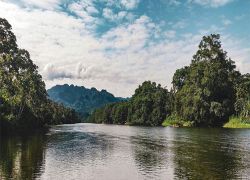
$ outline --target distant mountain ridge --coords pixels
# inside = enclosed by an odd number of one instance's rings
[[[107,104],[118,102],[127,100],[125,98],[117,97],[110,93],[105,90],[103,90],[99,91],[95,88],[88,89],[83,86],[77,86],[65,84],[63,85],[57,85],[47,90],[50,99],[58,103],[61,103],[67,107],[71,108],[75,110],[83,116],[86,116],[94,110],[103,106]]]

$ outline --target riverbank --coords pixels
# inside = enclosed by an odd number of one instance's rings
[[[250,171],[249,151],[247,151],[250,147],[250,130],[246,130],[236,129],[232,131],[221,128],[170,128],[148,127],[125,126],[98,124],[91,124],[83,123],[81,124],[74,124],[54,126],[51,127],[49,133],[43,134],[36,134],[32,136],[16,136],[0,138],[0,179],[63,179],[82,179],[80,178],[98,180],[101,176],[107,179],[183,179],[184,176],[188,179],[223,179],[248,179]]]
[[[250,128],[250,119],[245,119],[238,117],[231,117],[228,122],[223,125],[223,128]],[[185,121],[175,117],[171,117],[171,116],[169,117],[163,121],[162,126],[165,127],[193,127],[193,123],[190,121]]]
[[[175,115],[170,115],[172,116],[169,116],[163,121],[162,126],[165,127],[192,127],[194,126],[194,122],[190,121],[186,121]]]
[[[230,118],[229,122],[227,122],[226,125],[225,123],[223,127],[226,128],[250,128],[250,119],[245,119],[238,117],[234,117]]]

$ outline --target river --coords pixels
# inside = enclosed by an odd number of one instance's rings
[[[53,126],[47,134],[39,134],[28,137],[18,137],[0,138],[0,179],[24,179],[59,180],[73,180],[77,179],[102,180],[165,179],[250,179],[250,130],[246,129],[225,129],[191,128],[135,127],[127,126],[94,124],[76,124],[72,125],[67,125]]]

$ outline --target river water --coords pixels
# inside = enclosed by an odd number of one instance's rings
[[[28,137],[22,137],[0,138],[0,180],[13,179],[72,180],[83,179],[104,180],[163,179],[250,179],[250,130],[244,129],[173,128],[151,127],[136,127],[112,125],[94,124],[76,124],[72,125],[53,126],[47,134],[39,134]]]

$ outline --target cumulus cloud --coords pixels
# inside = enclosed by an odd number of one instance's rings
[[[140,1],[141,0],[121,0],[121,1],[122,7],[123,5],[126,9],[130,10],[128,9],[133,9],[137,7]]]
[[[102,1],[107,3],[105,4],[109,7],[115,6],[117,8],[127,10],[133,10],[137,8],[141,1],[142,0],[102,0]]]
[[[191,59],[197,48],[199,42],[203,35],[215,32],[221,32],[221,29],[213,26],[196,34],[187,34],[179,35],[176,30],[162,30],[160,24],[154,22],[151,18],[146,15],[137,16],[134,21],[119,24],[113,27],[98,37],[90,26],[100,21],[91,15],[98,13],[103,13],[88,8],[95,7],[91,0],[74,2],[67,7],[74,13],[78,13],[76,17],[60,11],[56,11],[49,9],[28,9],[9,2],[0,0],[0,17],[6,18],[13,26],[13,30],[17,37],[17,41],[21,48],[27,49],[30,53],[33,60],[39,67],[39,71],[43,75],[47,88],[57,84],[63,84],[67,83],[81,85],[88,87],[95,87],[98,89],[106,89],[118,96],[130,96],[138,85],[146,80],[151,80],[160,83],[164,86],[171,87],[171,78],[176,69],[189,64]],[[222,35],[223,47],[229,52],[229,56],[233,58],[242,72],[249,72],[250,65],[248,58],[250,54],[250,49],[246,48],[242,48],[240,41],[228,35]]]
[[[104,44],[106,49],[111,49],[115,50],[119,52],[125,50],[131,52],[138,51],[142,49],[150,38],[152,36],[154,36],[157,31],[157,26],[153,23],[149,17],[143,15],[137,19],[136,19],[134,23],[117,27],[112,29],[102,36],[102,44]],[[116,53],[113,50],[112,53]]]
[[[69,72],[66,72],[64,69],[56,68],[54,64],[47,64],[44,68],[43,73],[42,71],[43,76],[45,79],[46,80],[62,79],[67,78],[72,78],[75,76]]]
[[[126,20],[131,22],[136,17],[131,11],[135,9],[136,9],[140,2],[140,0],[104,0],[104,2],[106,2],[107,7],[103,8],[102,12],[103,12],[102,14],[105,19],[112,22],[119,22],[123,20]],[[116,11],[115,13],[113,10],[112,10],[115,6]]]
[[[61,0],[17,0],[17,2],[21,3],[23,6],[28,7],[33,7],[45,9],[49,9],[51,10],[55,8],[58,8],[58,6]]]
[[[69,79],[77,79],[82,80],[95,79],[99,77],[101,75],[99,74],[104,74],[103,67],[96,66],[94,65],[88,66],[84,66],[83,63],[78,63],[76,66],[75,70],[72,68],[68,69],[64,67],[66,66],[58,66],[52,63],[48,63],[50,64],[45,65],[44,69],[41,72],[45,80],[54,81],[52,80]]]
[[[81,1],[70,3],[68,6],[68,10],[72,13],[81,18],[84,23],[85,27],[92,29],[96,27],[96,25],[100,24],[102,22],[96,17],[92,15],[100,14],[99,13],[99,12],[95,7],[92,1],[88,0],[90,1]]]
[[[121,11],[115,14],[110,8],[104,8],[103,11],[103,17],[111,21],[120,21],[124,19],[125,18],[130,17],[128,12],[126,11]]]

